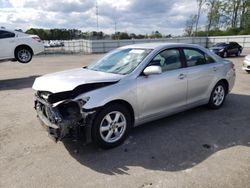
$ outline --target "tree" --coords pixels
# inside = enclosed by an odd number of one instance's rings
[[[204,0],[197,0],[198,6],[198,13],[195,15],[191,15],[186,22],[186,27],[184,31],[186,36],[206,36],[206,34],[213,35],[213,36],[218,35],[233,35],[246,34],[250,34],[250,0],[205,0],[207,8],[207,27],[206,31],[201,31],[203,30],[197,31],[199,19],[203,4]],[[193,30],[195,26],[195,31]]]
[[[240,24],[240,28],[249,28],[250,26],[250,0],[243,0],[241,10]]]
[[[208,8],[207,19],[207,32],[210,33],[208,32],[212,29],[218,29],[219,27],[221,15],[221,1],[219,0],[206,0],[207,8]]]
[[[195,26],[195,33],[197,33],[198,29],[198,25],[201,14],[202,7],[205,3],[205,0],[197,0],[198,10],[196,17]]]
[[[238,26],[240,10],[241,6],[242,0],[232,0],[228,1],[224,0],[222,4],[222,9],[224,20],[223,18],[222,22],[226,28],[236,28]]]
[[[131,39],[128,33],[126,32],[116,32],[116,33],[112,35],[112,39],[116,40],[116,39],[120,40],[127,39]]]
[[[186,22],[186,27],[184,31],[184,35],[187,36],[192,36],[193,34],[193,29],[197,20],[197,15],[193,15],[193,13]]]
[[[151,35],[150,34],[150,38],[162,38],[162,34],[158,31],[153,31]]]

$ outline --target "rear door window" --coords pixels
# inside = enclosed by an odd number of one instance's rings
[[[213,63],[217,62],[212,58],[212,57],[205,53],[199,50],[193,49],[183,49],[184,54],[186,61],[187,67],[189,67],[201,65]]]
[[[183,49],[184,54],[186,59],[187,67],[191,67],[194,66],[206,64],[206,59],[204,53],[201,52],[197,50],[193,49]]]

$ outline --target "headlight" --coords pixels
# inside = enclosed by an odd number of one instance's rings
[[[223,52],[224,50],[225,49],[220,49],[219,52]]]
[[[86,98],[78,99],[75,101],[78,102],[79,106],[83,106],[85,104],[89,101],[90,97],[84,97]]]

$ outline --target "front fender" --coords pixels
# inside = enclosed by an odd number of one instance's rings
[[[137,93],[136,84],[137,83],[126,80],[128,81],[122,81],[112,85],[94,90],[89,92],[78,95],[75,99],[75,100],[84,99],[88,98],[88,101],[84,104],[83,108],[87,110],[92,109],[98,108],[103,106],[110,102],[114,101],[115,100],[122,100],[128,102],[132,107],[134,111],[136,117],[138,113],[137,109]]]

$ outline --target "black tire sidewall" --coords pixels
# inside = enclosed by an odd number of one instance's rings
[[[211,109],[218,109],[222,106],[223,106],[224,103],[226,98],[227,93],[225,84],[222,82],[218,82],[213,89],[211,93],[209,102],[208,104]],[[218,106],[214,104],[213,97],[214,92],[215,90],[220,84],[224,89],[224,94],[225,92],[223,102],[219,105]]]
[[[28,63],[32,60],[32,55],[33,57],[32,51],[30,49],[23,47],[19,47],[21,48],[17,48],[15,52],[15,59],[19,62],[23,64],[27,64]],[[24,50],[22,49],[28,50],[30,54],[30,58],[29,61],[22,61],[22,60],[18,58],[18,52],[22,50]]]
[[[95,144],[100,147],[106,149],[112,148],[117,146],[124,142],[124,141],[127,137],[131,129],[132,125],[132,121],[131,116],[128,109],[125,107],[121,105],[117,104],[113,104],[105,107],[97,114],[94,121],[93,121],[91,133],[92,139]],[[101,138],[100,131],[99,132],[100,128],[101,122],[106,115],[113,111],[118,111],[122,113],[125,116],[127,125],[126,128],[126,129],[123,135],[118,141],[111,143],[106,142]]]
[[[241,53],[239,49],[238,52],[236,54],[237,57],[239,57]]]

